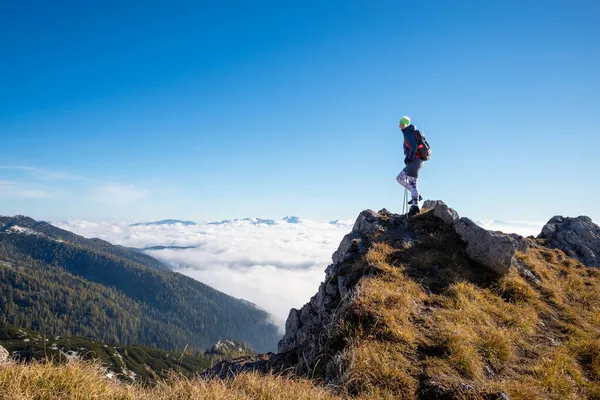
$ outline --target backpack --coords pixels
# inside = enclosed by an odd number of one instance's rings
[[[421,160],[426,161],[430,159],[431,155],[431,148],[422,132],[420,130],[416,130],[415,135],[417,143],[417,151]]]

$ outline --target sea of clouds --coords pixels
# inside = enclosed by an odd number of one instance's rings
[[[146,250],[147,254],[167,263],[176,271],[191,277],[232,296],[250,301],[269,312],[278,326],[283,327],[290,308],[303,306],[315,292],[324,277],[324,271],[343,236],[351,230],[353,221],[338,221],[334,223],[299,219],[289,219],[292,223],[283,220],[257,224],[255,220],[225,222],[218,224],[203,224],[188,226],[181,224],[134,226],[123,222],[114,223],[77,220],[52,223],[57,226],[89,238],[97,237],[115,244],[138,248],[165,246],[194,247],[185,249]]]
[[[282,329],[291,308],[298,308],[305,304],[316,291],[324,276],[324,270],[331,261],[331,255],[337,248],[344,235],[351,230],[354,221],[338,221],[332,222],[314,221],[297,218],[289,218],[277,221],[251,219],[226,221],[215,224],[184,225],[180,223],[160,225],[143,225],[133,226],[129,223],[76,220],[52,223],[57,226],[89,238],[97,237],[112,243],[135,248],[147,248],[155,246],[166,246],[191,247],[182,249],[167,248],[156,250],[145,250],[148,254],[168,264],[177,272],[184,274],[232,296],[250,301],[270,313],[275,323]],[[541,230],[542,224],[524,222],[510,223],[498,221],[477,222],[487,229],[499,230],[527,235],[537,235]]]

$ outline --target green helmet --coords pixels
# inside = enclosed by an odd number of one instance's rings
[[[408,126],[409,124],[410,126],[410,118],[407,116],[403,116],[400,120],[399,124]]]

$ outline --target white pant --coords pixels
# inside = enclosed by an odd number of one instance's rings
[[[397,182],[404,187],[410,191],[413,202],[412,205],[418,205],[419,195],[417,181],[418,183],[418,178],[408,176],[406,172],[406,168],[400,172],[396,178]]]

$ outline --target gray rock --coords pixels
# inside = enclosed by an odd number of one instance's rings
[[[290,311],[288,318],[286,321],[286,331],[291,332],[296,332],[298,329],[300,325],[300,313],[298,309],[292,308]]]
[[[462,218],[453,225],[456,231],[463,241],[467,244],[466,251],[470,258],[501,275],[508,273],[511,266],[515,260],[518,243],[512,236],[499,232],[485,230],[466,218]]]
[[[346,287],[346,280],[344,277],[340,276],[339,278],[338,276],[338,289],[342,297],[347,295],[349,291]]]
[[[422,207],[422,211],[432,211],[435,216],[441,219],[448,224],[452,225],[460,218],[457,212],[451,208],[448,207],[443,201],[439,200],[426,200]]]
[[[454,398],[453,394],[440,383],[433,380],[428,380],[423,383],[424,394],[430,397],[426,398],[439,399],[447,399]]]
[[[506,274],[514,263],[517,250],[525,252],[528,248],[528,242],[518,235],[485,230],[467,218],[460,218],[459,214],[440,200],[426,200],[422,208],[424,212],[430,211],[437,217],[441,219],[447,224],[452,226],[457,233],[466,244],[466,251],[468,256],[473,260],[481,264],[491,270],[501,275]]]
[[[326,293],[329,295],[334,297],[338,295],[339,291],[339,290],[336,284],[333,284],[332,282],[328,282],[326,286]]]
[[[600,267],[600,227],[596,224],[587,216],[582,216],[575,218],[555,216],[544,226],[541,233],[538,238],[546,240],[547,246],[559,249],[563,251],[568,255],[577,259],[585,265],[593,267]]]
[[[464,391],[475,391],[475,389],[472,385],[464,383],[460,382],[462,383],[459,383],[459,387]]]
[[[8,362],[10,354],[9,353],[4,347],[0,345],[0,364]]]
[[[383,228],[379,221],[380,214],[374,211],[370,210],[366,210],[361,212],[355,223],[353,228],[353,232],[358,232],[367,235],[372,235],[379,232],[383,230]]]
[[[310,301],[312,308],[317,310],[322,308],[322,306],[325,296],[325,287],[323,283],[321,283],[320,287],[316,295],[313,296]]]
[[[381,214],[371,210],[362,211],[359,215],[355,223],[351,232],[344,237],[338,248],[333,254],[332,259],[334,264],[338,264],[343,262],[349,258],[356,251],[367,251],[362,241],[362,237],[372,237],[385,230],[381,223],[380,218],[389,218],[394,215],[390,213],[386,210],[382,209]]]
[[[486,365],[485,364],[483,369],[485,373],[488,377],[495,377],[496,375],[495,373],[490,366]]]
[[[352,232],[346,235],[345,235],[337,249],[332,256],[332,260],[334,264],[338,264],[344,261],[354,248],[356,244],[355,240],[357,236],[354,232]],[[331,267],[328,267],[326,272],[330,271]]]
[[[539,278],[525,265],[517,261],[516,260],[513,264],[518,273],[530,283],[535,286],[541,286],[541,282]]]
[[[292,310],[286,322],[286,332],[278,346],[278,352],[283,353],[299,348],[307,349],[313,347],[314,339],[326,334],[341,301],[348,296],[356,283],[356,279],[352,280],[347,279],[347,274],[350,266],[348,262],[351,258],[368,250],[366,243],[380,233],[386,231],[381,223],[387,223],[396,216],[384,209],[378,213],[371,210],[361,212],[355,223],[351,232],[344,237],[337,250],[332,256],[333,264],[327,266],[325,280],[321,284],[318,291],[300,311]],[[303,351],[303,357],[310,359],[311,355]]]

